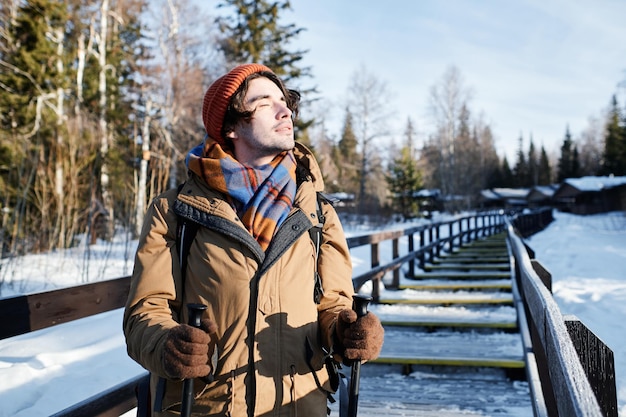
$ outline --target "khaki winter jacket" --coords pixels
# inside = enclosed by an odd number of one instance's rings
[[[337,312],[352,306],[351,262],[345,236],[334,208],[328,203],[321,204],[324,216],[323,241],[317,265],[322,281],[323,295],[319,304],[314,301],[315,248],[308,230],[317,223],[317,191],[324,189],[319,168],[310,152],[298,143],[294,151],[299,165],[307,175],[298,187],[292,212],[276,233],[267,251],[263,252],[258,244],[243,227],[236,214],[223,196],[210,189],[201,179],[192,176],[179,191],[171,190],[156,198],[149,208],[140,239],[123,323],[129,355],[152,373],[151,394],[157,410],[153,416],[174,416],[180,409],[182,381],[166,380],[162,363],[163,347],[168,329],[187,321],[187,303],[201,303],[209,306],[205,314],[217,324],[218,340],[214,355],[214,381],[207,385],[199,379],[193,381],[196,394],[193,416],[326,416],[329,379],[324,363],[324,349],[331,349]],[[177,213],[201,224],[189,251],[185,282],[183,289],[175,238]]]

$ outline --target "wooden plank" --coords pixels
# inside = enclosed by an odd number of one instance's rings
[[[446,271],[447,272],[438,271],[436,272],[417,273],[406,277],[408,279],[413,279],[417,280],[424,279],[511,279],[511,273],[507,272],[490,271],[472,272]]]
[[[512,297],[492,298],[436,298],[414,299],[396,299],[388,298],[378,300],[379,304],[394,304],[417,305],[475,305],[479,304],[490,305],[513,305],[513,298]]]
[[[377,364],[417,365],[438,366],[480,367],[490,367],[510,369],[522,369],[526,366],[523,359],[476,358],[468,357],[443,357],[439,356],[423,357],[401,357],[379,356],[381,357],[369,362]]]
[[[497,256],[495,257],[487,255],[487,256],[480,255],[472,256],[458,256],[454,255],[452,256],[444,256],[439,258],[435,258],[430,262],[434,264],[444,262],[449,262],[453,260],[459,263],[483,263],[481,262],[490,263],[509,263],[509,257]]]
[[[464,247],[471,247],[490,246],[494,246],[501,247],[506,246],[506,236],[501,237],[484,239],[475,240],[471,242],[464,244]]]
[[[7,298],[0,301],[0,316],[4,318],[0,323],[0,339],[10,337],[108,311],[119,308],[125,305],[130,285],[130,276],[116,279],[96,282],[78,286],[34,294]]]
[[[418,290],[490,290],[511,290],[512,286],[512,282],[496,282],[478,283],[474,282],[462,283],[464,282],[453,283],[437,282],[439,283],[411,284],[404,284],[399,286],[399,290],[407,289]]]
[[[450,270],[469,271],[473,270],[478,271],[491,271],[495,270],[502,271],[508,271],[511,267],[509,263],[500,264],[490,264],[474,263],[470,264],[460,263],[454,263],[451,261],[447,262],[438,264],[427,264],[422,268],[426,271],[440,270]]]
[[[451,255],[474,256],[507,256],[509,252],[505,249],[491,248],[458,248],[451,252]]]
[[[497,238],[495,239],[477,240],[463,246],[464,247],[498,247],[496,248],[506,247],[506,238]]]
[[[431,262],[433,264],[438,264],[450,262],[460,263],[475,263],[479,262],[484,263],[508,263],[509,259],[508,257],[473,257],[451,256],[444,256],[442,257],[433,259]]]
[[[404,321],[382,320],[382,324],[385,328],[390,327],[428,327],[433,328],[437,327],[442,328],[478,328],[501,329],[507,329],[514,330],[518,328],[517,323],[513,321],[473,321],[469,320],[461,321],[448,321],[444,320],[434,321],[435,320],[428,321],[422,320],[424,321]]]

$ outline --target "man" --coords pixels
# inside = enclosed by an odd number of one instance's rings
[[[151,203],[140,239],[123,323],[129,355],[152,373],[151,390],[154,416],[171,416],[180,411],[182,379],[195,378],[194,416],[327,416],[327,394],[333,390],[325,363],[329,352],[342,360],[370,360],[378,356],[383,342],[383,329],[377,317],[371,313],[357,319],[352,307],[351,261],[345,237],[336,212],[328,202],[319,203],[318,195],[323,189],[322,174],[311,152],[294,141],[293,123],[300,95],[287,89],[270,69],[257,63],[238,66],[211,84],[203,100],[203,120],[207,134],[204,143],[190,152],[187,159],[190,176],[180,190],[167,191]],[[185,218],[200,225],[187,254],[181,259],[176,239],[177,223]],[[188,325],[186,307],[190,303],[207,305],[200,329]],[[308,230],[322,222],[323,226],[319,256]]]

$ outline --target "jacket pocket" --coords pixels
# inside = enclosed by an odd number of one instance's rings
[[[306,350],[306,360],[316,384],[319,389],[326,393],[333,393],[336,391],[338,384],[338,375],[336,372],[337,368],[330,368],[326,365],[329,360],[332,361],[332,357],[326,355],[319,344],[313,344],[307,335],[305,348]]]

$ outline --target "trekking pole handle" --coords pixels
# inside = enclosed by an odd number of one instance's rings
[[[365,316],[368,312],[368,304],[372,301],[372,297],[359,295],[353,295],[353,310],[357,313],[357,317],[361,317]]]
[[[182,401],[181,410],[181,417],[191,417],[191,410],[194,400],[193,378],[188,378],[183,381]],[[200,304],[195,304],[187,304],[188,312],[188,325],[198,328],[201,328],[201,319],[204,312],[207,308],[207,306]]]
[[[361,361],[357,360],[352,364],[349,399],[348,410],[348,417],[357,417],[359,389],[359,385]],[[353,295],[353,309],[356,313],[358,317],[363,317],[368,313],[367,309],[368,305],[372,300],[372,297],[357,295]]]

